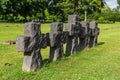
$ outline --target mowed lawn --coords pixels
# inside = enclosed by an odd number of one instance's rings
[[[86,49],[80,52],[78,52],[73,55],[68,57],[64,57],[60,60],[55,62],[47,63],[47,60],[49,56],[49,47],[45,49],[42,49],[41,51],[43,58],[44,63],[43,67],[36,72],[23,72],[22,70],[23,54],[21,51],[20,53],[16,52],[16,46],[14,45],[9,45],[3,44],[3,42],[11,40],[15,41],[16,40],[16,36],[21,35],[23,35],[24,31],[23,28],[24,24],[20,23],[0,23],[0,80],[120,80],[120,22],[116,22],[115,24],[99,24],[100,30],[101,30],[98,42],[98,45],[90,49],[86,48]],[[42,32],[44,33],[49,32],[50,28],[50,24],[42,24]]]

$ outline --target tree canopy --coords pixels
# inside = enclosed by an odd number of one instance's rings
[[[104,2],[101,0],[0,0],[0,20],[4,20],[17,21],[29,21],[35,19],[43,19],[47,21],[65,21],[67,20],[67,16],[70,14],[75,14],[79,15],[82,20],[84,20],[84,17],[88,16],[94,13],[101,13],[101,11],[104,6]],[[117,0],[119,1],[120,1],[120,0]]]

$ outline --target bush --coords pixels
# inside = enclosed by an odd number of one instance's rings
[[[103,16],[101,16],[98,18],[98,22],[103,22],[105,20]]]

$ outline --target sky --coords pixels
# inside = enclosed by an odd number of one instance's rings
[[[116,8],[118,4],[117,5],[117,0],[105,0],[108,5],[109,5],[111,9]]]

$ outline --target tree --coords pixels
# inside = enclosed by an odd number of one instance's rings
[[[84,18],[85,22],[87,19],[87,12],[88,14],[96,12],[101,12],[101,10],[104,5],[102,0],[81,0],[81,4],[80,5],[81,9],[83,9],[85,15]]]
[[[120,6],[120,0],[117,0],[117,2]]]
[[[120,10],[120,0],[117,0],[118,5],[117,8],[118,9]]]
[[[52,19],[56,21],[64,21],[62,22],[66,21],[69,14],[76,14],[81,16],[81,15],[83,16],[84,14],[84,18],[85,22],[87,20],[87,16],[95,12],[96,12],[100,13],[101,11],[102,6],[103,8],[103,4],[102,0],[0,0],[0,15],[2,15],[2,19],[7,20],[17,20],[15,19],[24,20],[26,21],[27,19],[28,21],[34,19],[45,19],[49,17],[49,19]]]

